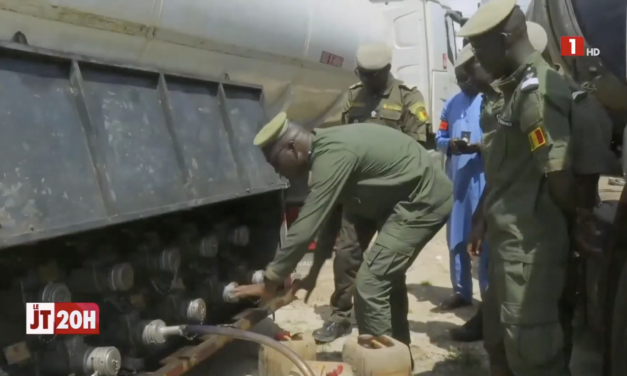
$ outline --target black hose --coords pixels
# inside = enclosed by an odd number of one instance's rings
[[[293,350],[277,341],[267,336],[239,329],[228,327],[220,327],[204,325],[184,325],[180,327],[182,332],[191,334],[204,335],[213,335],[224,336],[258,343],[270,347],[284,355],[295,365],[304,376],[315,376],[312,370],[307,363],[296,354]]]

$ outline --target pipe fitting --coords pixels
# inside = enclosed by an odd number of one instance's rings
[[[235,303],[239,302],[239,298],[235,297],[234,296],[234,289],[239,286],[236,282],[232,282],[225,286],[225,287],[223,291],[223,301],[227,303]]]
[[[207,258],[213,258],[217,256],[219,248],[219,241],[217,237],[213,233],[203,237],[200,242],[199,247],[199,252],[200,256]]]
[[[92,351],[87,353],[84,360],[84,365],[83,367],[86,374],[94,374],[102,376],[113,376],[117,375],[120,369],[122,360],[121,355],[118,349],[114,347],[95,347]]]
[[[158,345],[162,344],[166,342],[166,337],[164,334],[163,330],[166,326],[165,322],[161,320],[154,320],[147,323],[144,327],[141,334],[141,342],[146,345]]]
[[[206,304],[204,300],[199,298],[200,299],[195,299],[190,301],[187,307],[186,314],[187,319],[198,322],[203,322],[206,316],[207,309]]]
[[[251,280],[252,284],[259,285],[264,284],[265,272],[264,270],[257,270],[257,271],[253,273]]]

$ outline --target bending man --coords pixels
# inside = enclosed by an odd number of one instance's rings
[[[262,148],[266,160],[287,179],[310,174],[310,192],[297,219],[288,231],[285,245],[266,269],[264,285],[242,286],[236,289],[236,296],[272,296],[278,285],[293,271],[308,249],[309,244],[337,204],[343,205],[344,215],[360,215],[376,222],[379,233],[373,246],[366,254],[356,277],[355,315],[360,334],[389,335],[409,346],[408,300],[405,274],[421,250],[445,224],[452,207],[452,184],[443,172],[433,165],[428,152],[412,138],[393,129],[376,124],[352,124],[309,132],[300,126],[286,119],[286,115],[282,112],[261,130],[253,142]]]

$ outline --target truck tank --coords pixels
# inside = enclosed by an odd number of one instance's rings
[[[0,369],[3,374],[86,375],[114,376],[119,372],[141,373],[152,371],[161,376],[177,376],[189,368],[217,350],[215,339],[204,339],[199,346],[186,348],[186,356],[164,359],[184,343],[166,340],[160,331],[163,326],[187,323],[222,323],[241,313],[238,326],[247,328],[268,315],[266,310],[251,316],[241,311],[257,306],[254,300],[236,300],[231,293],[233,285],[253,283],[274,255],[280,241],[283,193],[287,185],[276,175],[252,140],[265,119],[261,103],[262,92],[259,86],[215,80],[63,53],[10,42],[0,42],[0,149],[4,150],[0,159],[0,305]],[[25,303],[96,302],[100,309],[100,335],[83,336],[25,335]]]
[[[627,121],[627,95],[626,36],[627,2],[620,0],[567,0],[563,1],[535,0],[530,3],[527,13],[528,20],[541,24],[545,29],[549,37],[547,48],[554,63],[562,65],[571,76],[584,87],[590,88],[599,101],[604,105],[615,122],[615,132],[622,143],[620,136]],[[560,39],[564,36],[583,36],[587,47],[599,48],[600,56],[566,57],[560,56]]]
[[[262,86],[264,90],[264,107],[272,114],[285,110],[296,121],[315,124],[321,122],[346,89],[356,82],[354,58],[357,47],[362,43],[387,41],[391,29],[381,12],[367,0],[306,0],[300,1],[280,0],[258,1],[239,0],[219,1],[190,0],[35,0],[0,0],[0,39],[10,39],[16,31],[22,31],[31,45],[69,53],[146,66],[189,74],[225,78]]]
[[[162,326],[189,323],[224,323],[237,314],[236,326],[247,328],[269,315],[265,310],[247,310],[257,306],[257,301],[234,299],[232,286],[255,283],[280,244],[286,183],[271,169],[252,140],[262,124],[278,110],[286,110],[294,120],[313,123],[324,117],[349,85],[355,82],[353,58],[359,43],[388,40],[389,27],[382,14],[366,0],[338,1],[325,0],[289,1],[111,0],[42,0],[0,1],[0,267],[0,374],[85,375],[115,376],[118,372],[158,376],[178,376],[215,352],[225,342],[211,337],[190,341],[166,340],[160,332]],[[71,302],[96,302],[100,308],[100,336],[49,336],[25,335],[25,302]],[[290,301],[284,298],[271,305],[273,310]]]

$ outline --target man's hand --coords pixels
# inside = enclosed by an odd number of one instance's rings
[[[458,139],[451,139],[449,142],[449,151],[451,155],[460,155],[461,153],[460,148],[467,146],[466,142],[464,140]]]
[[[471,256],[479,256],[482,250],[482,245],[485,235],[487,228],[486,222],[482,219],[473,224],[471,231],[468,238],[467,246],[467,250]]]
[[[575,222],[571,232],[572,247],[581,255],[587,255],[600,254],[602,251],[602,243],[601,239],[602,235],[596,228],[596,219],[593,213],[584,209],[578,208]]]
[[[461,147],[458,148],[461,154],[471,154],[480,153],[481,149],[481,144],[479,143],[475,143],[477,144],[469,144],[465,146]]]
[[[307,276],[298,282],[297,287],[296,285],[297,290],[305,290],[306,294],[304,300],[305,303],[307,304],[312,292],[316,286],[317,281],[318,273],[312,273],[310,272]]]
[[[233,291],[233,296],[237,298],[258,297],[261,299],[260,305],[262,305],[276,296],[276,286],[268,286],[264,283],[265,284],[244,285],[236,287]]]

